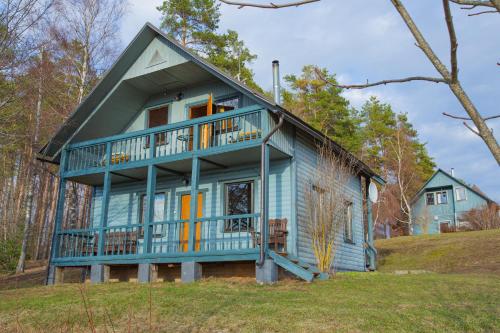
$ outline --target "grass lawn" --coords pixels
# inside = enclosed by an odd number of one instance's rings
[[[133,283],[113,283],[101,285],[84,285],[83,298],[78,284],[67,284],[56,286],[0,290],[0,332],[92,332],[91,326],[97,327],[96,332],[350,332],[500,332],[500,282],[498,253],[488,253],[485,259],[475,257],[489,246],[495,249],[500,241],[500,231],[445,235],[440,238],[426,236],[401,238],[377,242],[382,256],[380,270],[386,273],[342,273],[328,281],[320,281],[309,284],[292,280],[284,281],[272,286],[258,286],[253,280],[237,279],[210,279],[187,285],[175,283],[155,283],[150,286]],[[480,249],[470,255],[460,254],[469,269],[463,270],[455,257],[453,239],[461,245],[460,250],[476,244]],[[445,273],[394,275],[388,271],[422,269]],[[91,314],[93,324],[89,324],[87,312]]]
[[[420,269],[443,273],[473,273],[500,274],[500,229],[482,231],[449,233],[438,235],[431,235],[399,237],[387,240],[379,240],[374,243],[379,253],[379,272],[392,272],[396,270],[407,270]]]
[[[330,332],[334,331],[357,332],[430,332],[491,332],[500,331],[500,280],[498,276],[426,274],[400,276],[381,273],[342,273],[332,280],[309,284],[293,281],[282,282],[274,286],[259,286],[252,282],[220,280],[208,280],[188,285],[172,283],[159,283],[149,286],[129,283],[118,283],[85,287],[85,292],[95,324],[101,331],[130,331],[149,331],[149,293],[151,289],[151,310],[153,331],[160,332],[216,332]],[[0,292],[0,326],[9,331],[40,331],[45,332],[68,331],[90,331],[78,284],[69,284],[60,286],[30,288]]]

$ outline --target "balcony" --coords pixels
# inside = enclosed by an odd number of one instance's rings
[[[257,106],[253,106],[229,112],[194,119],[145,130],[108,137],[69,145],[67,151],[67,159],[64,173],[64,177],[75,177],[104,172],[107,168],[111,171],[122,170],[144,167],[152,163],[158,164],[178,161],[191,158],[195,152],[198,156],[205,156],[238,150],[259,145],[268,127],[267,120],[267,111]]]

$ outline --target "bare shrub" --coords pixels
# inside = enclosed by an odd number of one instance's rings
[[[475,208],[463,213],[460,217],[461,225],[460,230],[482,230],[495,229],[500,228],[500,207],[496,203],[492,203],[487,205],[484,205],[480,208]]]
[[[348,193],[345,189],[354,172],[355,161],[353,156],[343,151],[338,152],[331,143],[323,143],[317,147],[318,155],[315,170],[305,188],[305,202],[308,215],[307,226],[307,231],[311,237],[312,247],[317,263],[319,270],[323,272],[333,272],[333,264],[336,252],[337,241],[345,227],[345,222],[348,217],[348,214],[352,214],[348,208],[352,200]]]

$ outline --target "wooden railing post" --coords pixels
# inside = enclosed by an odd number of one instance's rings
[[[101,209],[101,214],[100,218],[98,244],[98,256],[104,255],[104,249],[106,240],[105,233],[105,228],[108,224],[107,217],[108,219],[109,201],[111,186],[111,177],[110,168],[112,156],[111,142],[106,142],[106,163],[104,176],[102,196]]]

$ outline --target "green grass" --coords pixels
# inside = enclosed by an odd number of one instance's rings
[[[452,234],[437,237],[407,237],[377,242],[382,255],[380,270],[387,273],[342,273],[328,281],[319,281],[311,284],[290,280],[271,286],[260,286],[248,279],[210,279],[187,285],[175,283],[155,283],[150,286],[133,283],[115,283],[100,285],[84,285],[84,294],[88,307],[84,306],[80,289],[82,285],[70,284],[48,287],[35,287],[0,291],[0,332],[91,332],[86,311],[90,311],[98,332],[150,332],[149,315],[153,332],[412,332],[500,332],[500,283],[498,253],[491,253],[498,245],[500,231],[488,231],[476,233]],[[397,275],[386,272],[413,269],[433,270],[440,273]],[[456,254],[457,250],[477,251],[466,254]]]
[[[254,283],[222,280],[209,280],[189,285],[170,283],[160,283],[151,285],[153,331],[188,332],[237,332],[329,332],[336,331],[363,332],[367,331],[380,332],[396,331],[401,332],[461,332],[500,331],[500,284],[497,276],[451,275],[430,274],[398,276],[380,273],[344,273],[329,281],[308,284],[293,281],[283,282],[273,286],[259,286]],[[41,287],[0,292],[0,326],[14,331],[19,327],[24,331],[34,330],[38,331],[83,330],[88,326],[78,285],[69,284],[55,287]],[[149,286],[129,283],[116,283],[106,285],[86,286],[86,292],[96,325],[103,330],[106,321],[108,330],[127,331],[129,316],[133,331],[149,331]]]
[[[500,274],[500,229],[483,231],[451,233],[436,235],[430,235],[407,237],[399,237],[387,240],[377,240],[375,245],[379,253],[379,270],[383,272],[392,272],[398,270],[410,270],[419,269],[443,273],[488,273]]]

